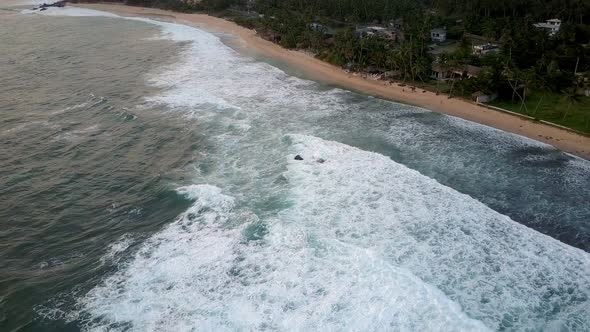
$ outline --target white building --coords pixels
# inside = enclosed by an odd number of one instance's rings
[[[561,24],[561,20],[557,19],[550,19],[543,23],[537,23],[533,24],[535,27],[546,30],[550,36],[553,36],[557,34],[560,30]]]
[[[442,42],[446,41],[447,33],[446,29],[442,28],[431,29],[431,40],[437,42]]]

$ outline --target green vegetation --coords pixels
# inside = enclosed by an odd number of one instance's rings
[[[189,2],[176,0],[126,0],[125,3],[131,6],[150,7],[159,8],[167,10],[173,10],[181,12],[190,12],[195,11],[201,8],[197,8]]]
[[[583,96],[590,88],[590,0],[311,0],[206,0],[190,2],[174,0],[127,0],[130,5],[152,6],[187,11],[205,11],[211,14],[227,17],[244,26],[256,29],[261,36],[288,48],[306,49],[315,53],[318,58],[354,71],[378,75],[383,79],[394,80],[466,98],[481,94],[498,96],[495,105],[583,131],[588,132],[589,97]],[[430,29],[446,27],[447,36],[452,41],[432,43]],[[557,32],[534,25],[555,18],[562,22]],[[477,53],[474,45],[494,45],[494,52]],[[369,26],[377,26],[392,33],[388,34],[360,29]],[[433,70],[437,71],[438,80],[433,79]]]
[[[549,94],[533,93],[527,100],[525,109],[520,102],[504,101],[496,101],[492,105],[505,109],[533,117],[537,119],[551,122],[574,129],[581,132],[590,133],[590,98],[565,94],[557,94],[553,93]]]

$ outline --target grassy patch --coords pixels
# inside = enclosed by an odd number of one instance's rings
[[[517,96],[514,102],[510,101],[495,101],[492,105],[539,119],[551,122],[590,134],[590,97],[580,96],[577,101],[573,102],[568,101],[563,95],[551,93],[541,94],[543,93],[534,93],[527,97],[526,106],[526,110],[522,105]]]

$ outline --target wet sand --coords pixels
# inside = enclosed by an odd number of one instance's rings
[[[425,108],[434,111],[454,116],[523,136],[552,145],[559,149],[590,160],[590,137],[577,134],[569,131],[522,118],[514,115],[488,109],[466,100],[454,98],[450,99],[445,95],[437,95],[432,92],[416,89],[414,93],[409,87],[403,87],[383,81],[363,78],[357,75],[353,75],[340,68],[317,59],[310,55],[300,51],[287,50],[256,35],[256,31],[245,28],[227,20],[202,14],[188,14],[149,8],[134,7],[115,4],[77,4],[76,6],[113,13],[122,16],[138,16],[169,20],[201,28],[210,32],[230,34],[239,37],[240,46],[252,52],[277,60],[303,72],[307,77],[343,88],[398,102],[405,103]]]

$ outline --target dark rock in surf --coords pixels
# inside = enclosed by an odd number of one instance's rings
[[[36,10],[43,11],[50,7],[55,7],[60,8],[65,7],[67,1],[60,1],[50,4],[44,3],[38,7],[32,9],[32,10]]]
[[[317,162],[321,164],[325,162],[326,160],[322,158],[318,158],[320,159],[317,159]]]
[[[300,155],[296,155],[294,159],[300,161],[304,160]]]

